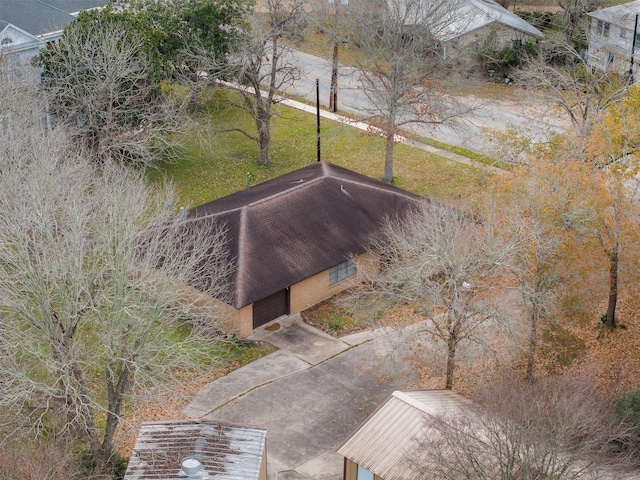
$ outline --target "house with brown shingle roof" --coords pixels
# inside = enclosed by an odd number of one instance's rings
[[[399,217],[426,199],[395,187],[326,162],[319,162],[187,211],[185,222],[202,222],[203,228],[210,228],[215,223],[224,225],[227,230],[229,254],[235,264],[229,287],[230,298],[226,307],[230,323],[230,330],[240,336],[248,336],[256,328],[284,315],[297,313],[345,289],[365,271],[378,265],[369,250],[372,239],[387,218]]]

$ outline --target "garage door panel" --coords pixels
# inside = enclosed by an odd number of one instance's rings
[[[285,289],[254,303],[253,308],[253,328],[256,328],[272,320],[289,313],[289,289]]]

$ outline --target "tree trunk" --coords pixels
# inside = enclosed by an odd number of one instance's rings
[[[260,153],[259,165],[263,166],[267,166],[271,164],[269,153],[270,145],[270,117],[269,113],[260,108],[256,121],[258,128],[258,141]]]
[[[527,356],[527,364],[526,368],[525,381],[531,384],[535,383],[534,370],[535,359],[535,355],[537,347],[537,327],[538,321],[537,314],[535,306],[533,306],[531,314],[530,335],[528,351]]]
[[[95,466],[93,473],[93,478],[97,480],[112,480],[112,476],[108,465],[108,461],[110,457],[110,451],[103,447],[99,452],[93,452],[94,456]]]
[[[609,257],[610,261],[609,290],[609,296],[606,320],[606,324],[609,329],[613,330],[617,327],[615,313],[617,303],[618,287],[619,261],[618,246],[616,243]]]
[[[449,336],[447,344],[447,363],[446,372],[445,389],[450,390],[452,389],[454,373],[455,369],[456,353],[457,343],[458,342],[457,335],[454,333]]]
[[[385,157],[384,172],[383,176],[381,180],[386,183],[394,183],[393,168],[394,138],[395,136],[395,128],[389,126],[387,129],[385,151]]]

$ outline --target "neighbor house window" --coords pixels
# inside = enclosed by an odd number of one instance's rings
[[[373,480],[374,476],[372,472],[365,468],[360,465],[358,465],[357,478],[357,480]]]
[[[522,46],[522,40],[520,39],[513,39],[512,42],[512,48],[515,50],[520,49]]]
[[[331,286],[340,282],[350,277],[355,275],[357,271],[357,266],[355,261],[351,260],[347,260],[329,269],[329,285]]]
[[[601,20],[597,20],[597,27],[596,29],[598,34],[605,37],[608,37],[609,35],[610,28],[610,24]]]

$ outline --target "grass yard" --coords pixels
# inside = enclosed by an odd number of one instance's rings
[[[257,165],[258,148],[256,143],[239,132],[215,133],[219,131],[241,126],[251,132],[256,131],[252,119],[240,110],[227,106],[237,93],[228,91],[218,91],[206,104],[206,108],[196,114],[200,120],[199,125],[206,125],[214,119],[212,126],[194,128],[183,140],[184,148],[179,161],[163,164],[149,173],[150,181],[173,180],[180,199],[180,206],[193,207],[235,192],[252,185],[268,180],[316,161],[316,116],[280,105],[276,106],[278,115],[273,122],[271,156],[273,165],[266,167]],[[487,174],[476,169],[399,143],[395,150],[395,163],[396,185],[411,192],[445,201],[452,201],[469,196],[487,181]],[[382,177],[384,157],[384,139],[362,131],[323,119],[321,126],[321,159],[375,178]]]

